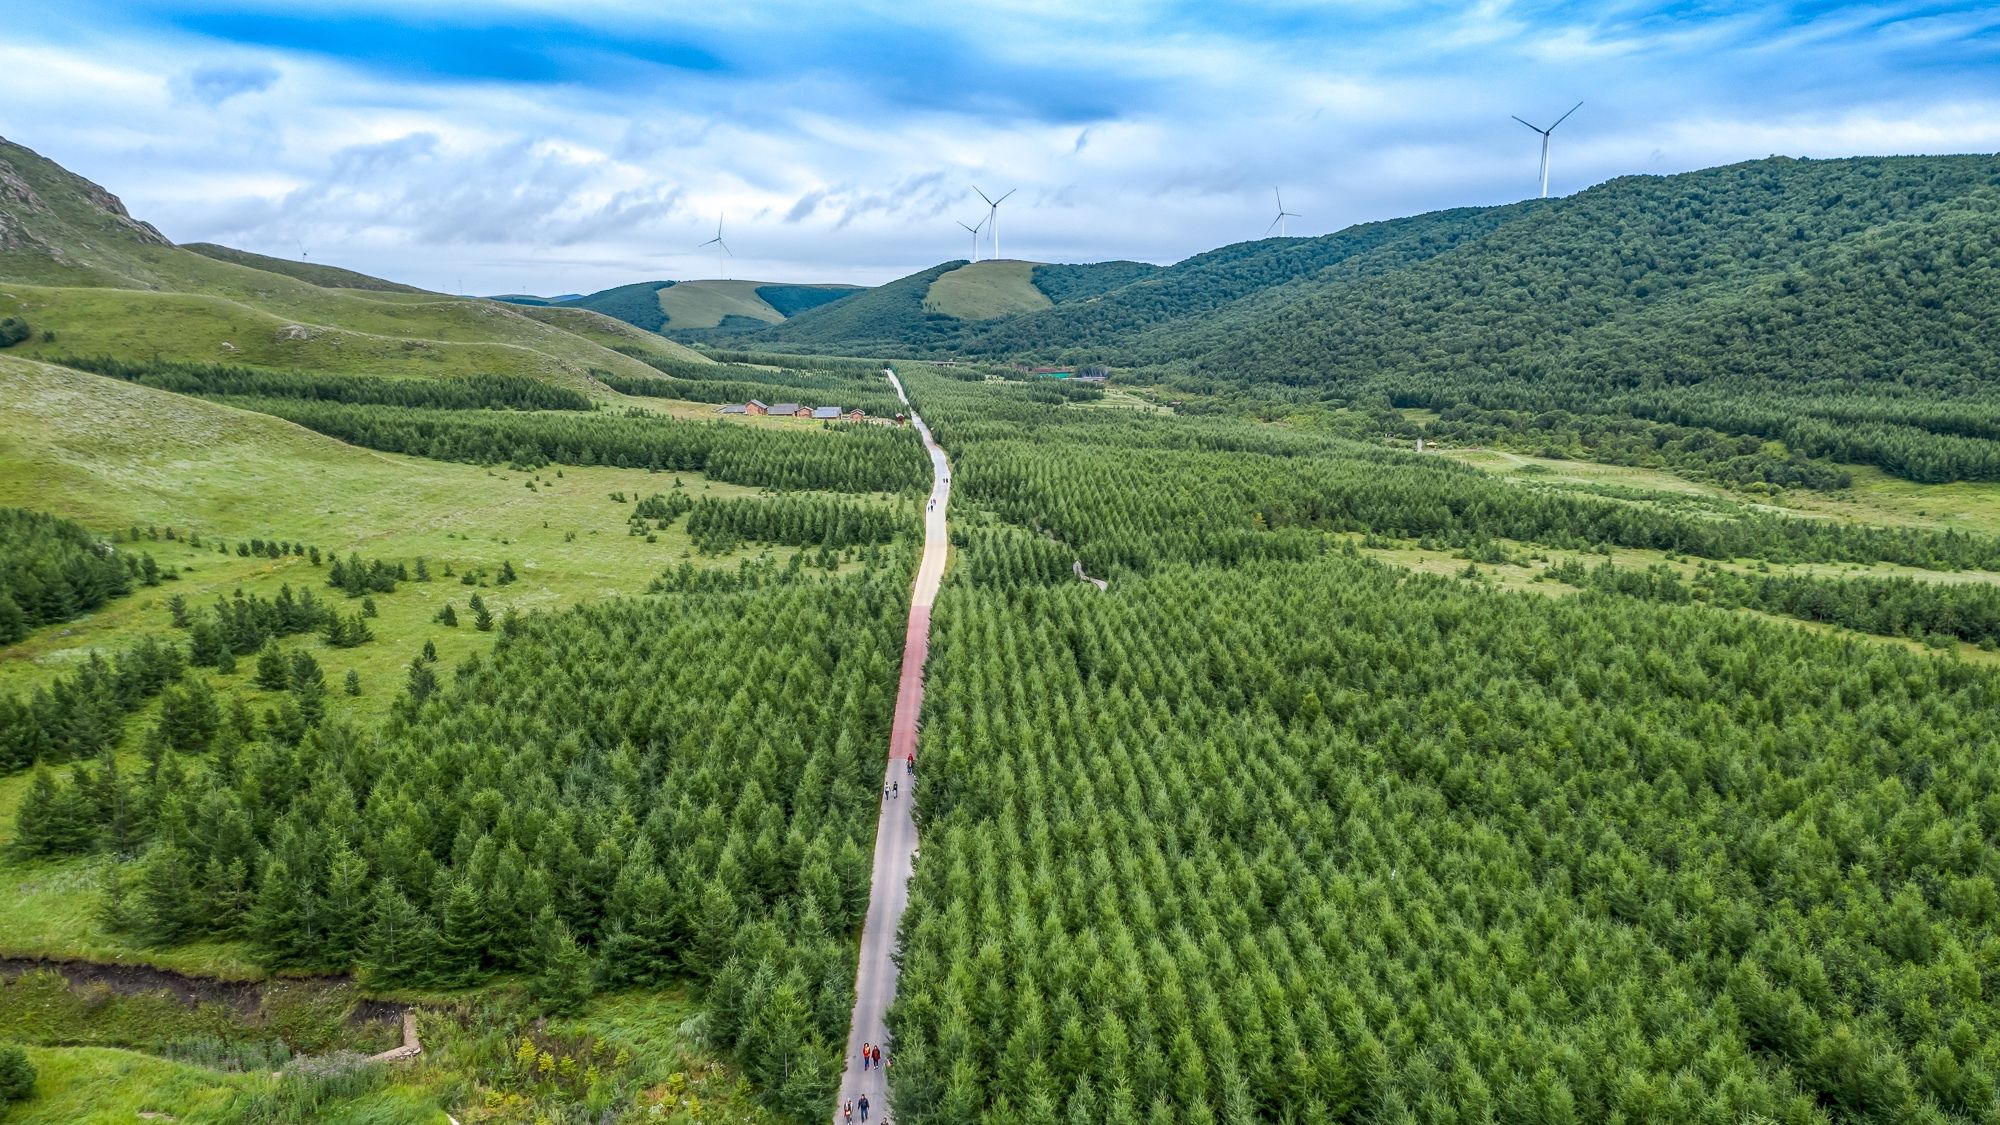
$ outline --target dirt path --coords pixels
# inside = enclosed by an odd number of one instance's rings
[[[890,1120],[884,1070],[861,1067],[860,1052],[863,1043],[882,1046],[885,1062],[892,1061],[884,1016],[895,995],[899,967],[894,959],[896,934],[907,902],[907,888],[918,848],[913,816],[915,775],[907,767],[915,757],[931,611],[943,576],[947,552],[946,513],[950,489],[950,465],[920,417],[912,410],[911,416],[933,463],[934,483],[926,513],[924,551],[914,583],[884,783],[898,785],[900,795],[881,797],[871,890],[858,959],[854,1004],[842,1078],[831,1120],[842,1121],[841,1105],[866,1096],[870,1104],[869,1122]],[[906,407],[909,401],[895,373],[884,370]]]
[[[1073,562],[1073,570],[1076,577],[1080,580],[1094,584],[1101,592],[1108,590],[1108,580],[1089,576],[1084,570],[1080,559]]]

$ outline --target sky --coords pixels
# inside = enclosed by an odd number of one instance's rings
[[[1041,261],[1174,260],[1265,234],[1283,197],[1291,236],[1448,207],[1503,203],[1536,194],[1540,138],[1509,115],[1544,125],[1583,102],[1553,135],[1550,194],[1563,196],[1623,174],[1667,174],[1772,155],[1811,156],[2000,151],[2000,8],[1986,3],[1407,3],[1396,1],[957,0],[947,3],[499,0],[471,5],[419,0],[31,0],[0,39],[0,133],[104,185],[170,237],[340,265],[445,292],[585,292],[631,281],[715,277],[876,284],[973,251],[965,225],[988,217],[978,193],[1015,192],[999,209],[1001,256]],[[707,246],[719,223],[733,258]]]

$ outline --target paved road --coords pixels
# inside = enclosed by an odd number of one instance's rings
[[[915,411],[910,414],[932,460],[935,480],[926,512],[924,548],[913,591],[884,783],[899,782],[903,794],[881,800],[869,906],[862,936],[844,1073],[831,1120],[842,1121],[841,1106],[866,1094],[871,1106],[869,1123],[890,1120],[884,1070],[861,1070],[860,1051],[863,1042],[882,1046],[885,1062],[893,1063],[884,1016],[895,994],[899,968],[893,959],[897,931],[904,912],[917,844],[913,815],[915,797],[906,763],[915,757],[931,611],[943,574],[947,552],[946,511],[950,488],[950,464]],[[893,371],[886,374],[907,407],[909,401]]]

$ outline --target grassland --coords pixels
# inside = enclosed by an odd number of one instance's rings
[[[778,323],[786,319],[784,314],[769,304],[757,293],[757,289],[769,283],[753,281],[716,280],[683,281],[658,292],[658,299],[667,318],[662,330],[717,328],[726,317],[734,316],[767,323]]]
[[[29,1060],[38,1073],[35,1097],[14,1106],[0,1118],[10,1125],[130,1125],[149,1113],[192,1125],[230,1120],[227,1112],[238,1096],[260,1081],[259,1076],[225,1073],[128,1050],[104,1048],[28,1048]]]
[[[1002,260],[972,263],[944,274],[932,281],[923,301],[924,311],[966,320],[992,320],[1051,307],[1052,301],[1033,284],[1034,262]]]

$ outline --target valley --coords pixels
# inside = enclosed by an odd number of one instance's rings
[[[20,1041],[38,1085],[0,1120],[822,1122],[865,1093],[880,1119],[908,1122],[1991,1121],[1999,1068],[2000,516],[1984,274],[2000,167],[1991,156],[1761,162],[1220,248],[1172,265],[951,260],[876,287],[641,281],[570,299],[449,297],[330,266],[168,241],[99,188],[10,143],[0,159],[33,198],[0,197],[0,230],[34,230],[0,256],[0,315],[26,322],[0,370],[0,958],[0,1037]],[[396,1035],[377,1015],[409,1008],[425,1047],[413,1060],[371,1060]],[[751,401],[860,408],[862,420],[721,413]],[[184,973],[185,989],[93,985],[117,971]]]

